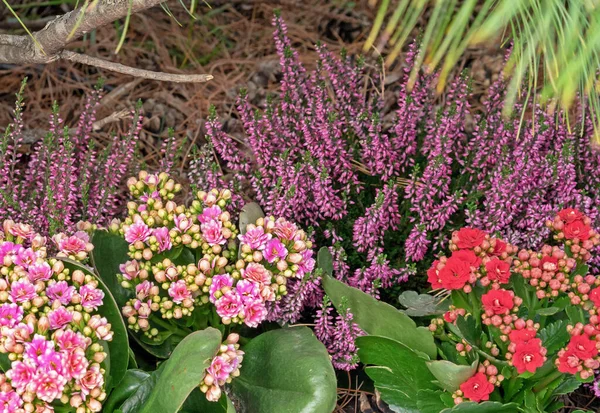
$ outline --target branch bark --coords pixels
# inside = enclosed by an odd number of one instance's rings
[[[43,29],[33,33],[33,38],[28,35],[18,35],[0,34],[0,64],[46,64],[61,58],[80,63],[94,66],[138,77],[163,81],[180,82],[204,82],[213,78],[209,75],[186,75],[155,72],[133,68],[98,58],[72,52],[64,49],[69,43],[76,40],[85,34],[127,16],[130,10],[132,14],[153,7],[166,0],[94,0],[85,8],[81,7],[56,18],[48,23]]]

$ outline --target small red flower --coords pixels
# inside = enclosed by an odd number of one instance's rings
[[[478,269],[482,262],[481,258],[476,255],[472,250],[459,250],[452,253],[452,257],[459,259],[467,263],[471,266]]]
[[[556,271],[558,268],[558,259],[554,257],[550,256],[543,256],[541,260],[540,261],[540,268],[544,271]]]
[[[438,260],[435,260],[432,265],[430,269],[427,271],[428,281],[431,285],[433,289],[437,289],[442,288],[442,284],[440,282],[439,276],[439,272],[437,269],[439,262]]]
[[[517,370],[518,373],[520,374],[526,371],[533,373],[544,364],[544,356],[542,353],[541,339],[531,339],[526,342],[517,342],[515,350],[512,359],[513,364]]]
[[[566,224],[563,229],[564,234],[566,239],[571,240],[577,238],[580,240],[589,240],[590,236],[591,227],[585,224],[581,220],[577,220]]]
[[[567,349],[558,359],[558,371],[562,373],[576,374],[579,371],[578,367],[582,365],[583,361],[576,355],[574,349]]]
[[[488,278],[493,281],[497,281],[501,284],[508,283],[511,275],[510,270],[510,264],[506,262],[496,258],[494,258],[486,263],[486,269]]]
[[[509,338],[512,343],[518,343],[527,342],[531,340],[536,338],[537,332],[535,329],[528,328],[524,328],[519,330],[512,330],[509,334]]]
[[[589,299],[593,302],[596,307],[600,307],[600,287],[596,287],[589,292]]]
[[[457,258],[450,257],[446,262],[445,266],[440,270],[438,275],[441,286],[446,289],[453,290],[462,289],[469,280],[471,273],[471,268],[469,264]]]
[[[567,348],[573,352],[579,359],[586,360],[592,358],[598,355],[598,350],[596,346],[596,341],[591,340],[588,336],[584,335],[576,335],[571,338]]]
[[[463,393],[465,397],[475,402],[485,401],[489,400],[489,396],[494,390],[494,385],[489,382],[487,377],[484,373],[478,372],[471,377],[466,381],[460,385],[460,389]]]
[[[571,208],[566,208],[557,213],[561,220],[565,221],[566,223],[570,223],[574,221],[581,220],[583,219],[584,215],[583,213],[578,210]]]
[[[465,227],[454,233],[453,239],[455,239],[455,244],[461,249],[465,249],[474,248],[480,245],[484,240],[486,236],[486,232],[476,229]]]
[[[482,296],[482,301],[483,307],[487,312],[491,312],[496,315],[504,315],[509,313],[514,306],[513,295],[509,291],[502,289],[497,290],[491,290]]]
[[[503,240],[496,238],[495,238],[491,240],[494,245],[494,251],[493,249],[492,255],[494,255],[498,256],[505,252],[507,249],[507,245]]]

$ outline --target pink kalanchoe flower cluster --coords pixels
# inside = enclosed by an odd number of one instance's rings
[[[5,353],[12,362],[10,368],[0,375],[0,407],[6,413],[51,412],[60,407],[73,409],[78,413],[100,412],[105,398],[104,360],[107,356],[102,342],[112,340],[111,326],[97,311],[102,306],[104,294],[94,277],[81,271],[68,269],[60,259],[46,257],[48,245],[46,238],[37,234],[28,226],[5,220],[0,238],[0,352]],[[86,232],[79,232],[74,235],[57,234],[53,239],[60,256],[85,262],[92,247]]]
[[[221,388],[227,383],[231,382],[233,378],[238,377],[240,373],[241,364],[243,360],[244,352],[239,349],[239,335],[232,332],[222,344],[217,355],[212,360],[200,384],[200,390],[206,394],[206,398],[210,401],[215,402],[220,399],[222,392]]]

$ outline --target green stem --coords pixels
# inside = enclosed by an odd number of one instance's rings
[[[552,382],[564,374],[556,370],[551,374],[547,376],[536,385],[532,389],[534,393],[536,393],[544,389],[545,388]]]

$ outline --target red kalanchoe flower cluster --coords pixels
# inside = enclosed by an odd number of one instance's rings
[[[567,328],[572,336],[566,348],[559,351],[555,364],[560,372],[578,375],[583,381],[593,376],[595,370],[600,367],[599,349],[600,345],[600,332],[597,327],[590,324],[584,325],[579,323],[574,327]]]
[[[511,364],[516,368],[520,375],[526,371],[533,373],[545,363],[547,350],[542,345],[541,339],[537,337],[537,329],[540,327],[535,325],[532,320],[526,320],[520,319],[515,322],[515,329],[509,333],[509,337],[510,343],[508,347],[508,352],[505,358],[509,359]]]

